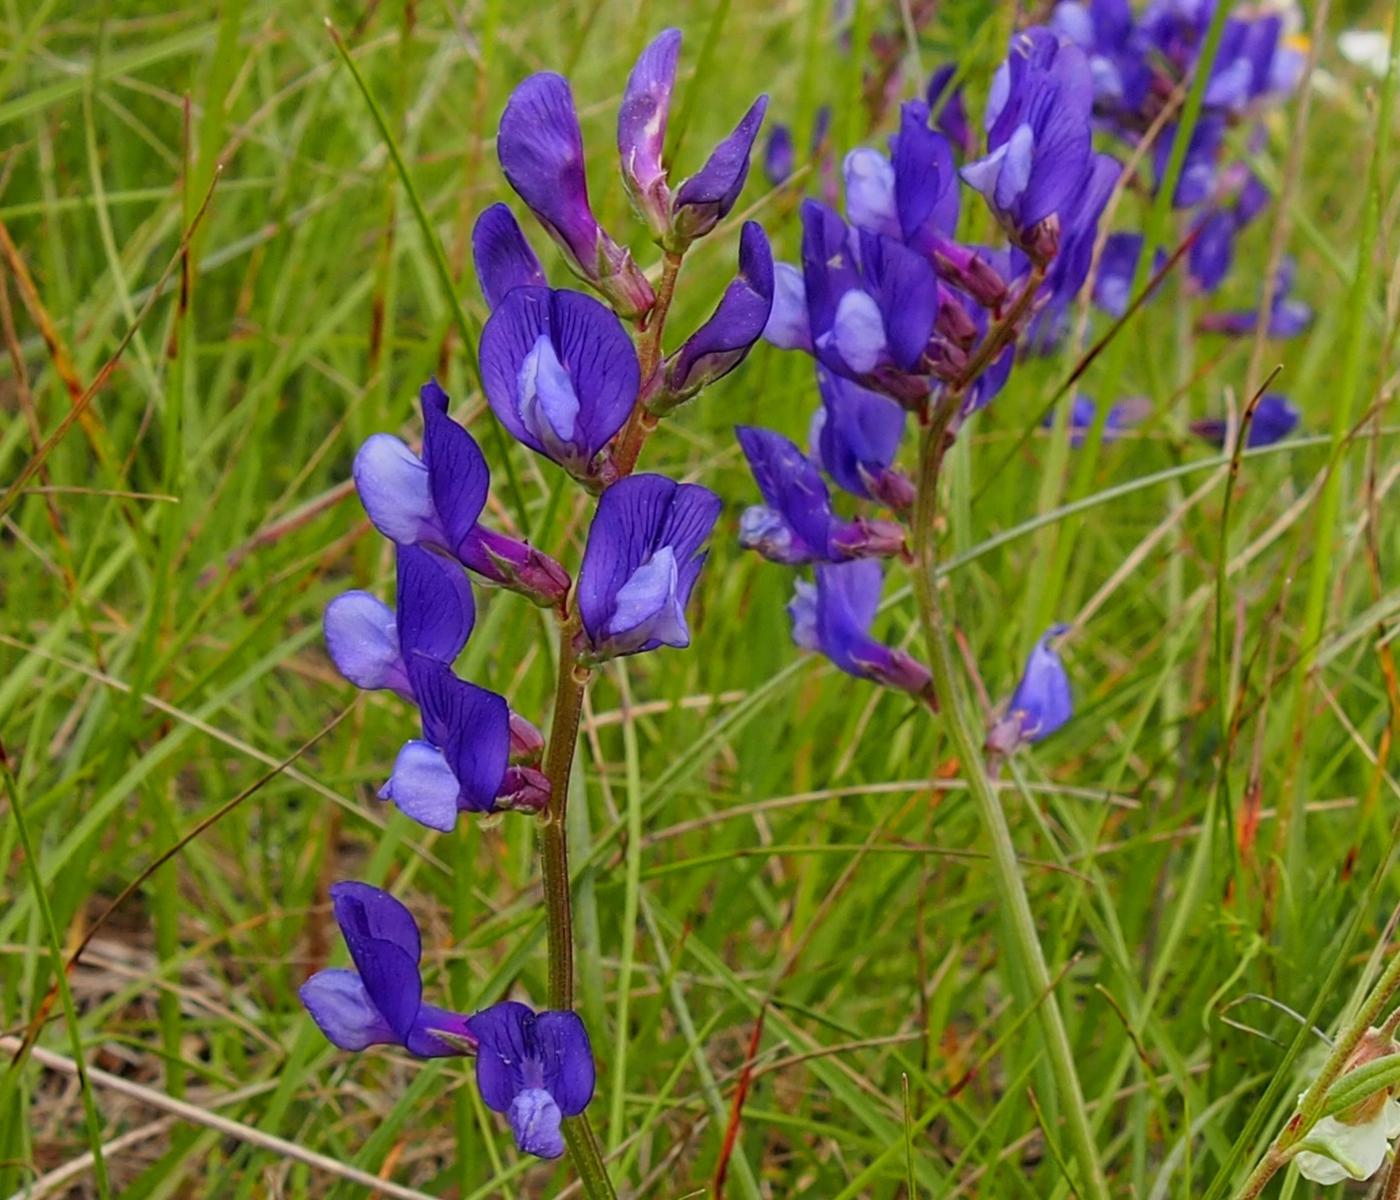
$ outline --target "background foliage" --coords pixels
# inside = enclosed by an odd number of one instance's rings
[[[329,41],[318,6],[230,0],[220,5],[0,3],[0,217],[5,230],[0,482],[12,484],[135,327],[109,383],[4,505],[0,540],[0,733],[12,771],[0,833],[0,1025],[20,1035],[53,987],[44,920],[12,815],[21,804],[54,920],[70,950],[127,883],[205,816],[254,789],[145,882],[96,932],[71,980],[87,1060],[153,1094],[94,1089],[112,1178],[124,1196],[353,1196],[364,1190],[245,1135],[252,1128],[437,1196],[559,1195],[567,1168],[521,1162],[457,1064],[336,1053],[302,1014],[294,989],[339,950],[325,891],[339,877],[390,884],[424,920],[435,987],[458,1008],[544,990],[530,825],[519,818],[432,836],[372,798],[412,718],[392,697],[355,697],[319,648],[320,608],[346,586],[387,589],[393,565],[346,486],[353,449],[372,430],[413,430],[416,387],[432,371],[476,414],[447,299],[372,117]],[[1246,459],[1230,495],[1222,457],[1185,433],[1189,419],[1242,402],[1249,346],[1192,336],[1193,299],[1171,282],[1091,367],[1082,385],[1101,400],[1146,395],[1154,413],[1138,435],[1082,454],[1051,443],[1039,422],[1072,359],[1024,366],[954,454],[949,546],[962,645],[995,702],[1050,619],[1074,621],[1075,722],[1019,761],[1005,793],[1115,1195],[1197,1196],[1216,1179],[1295,1026],[1256,993],[1332,1024],[1370,971],[1397,908],[1391,746],[1400,700],[1387,641],[1399,610],[1392,431],[1397,316],[1395,131],[1375,128],[1374,77],[1338,58],[1329,37],[1289,216],[1314,330],[1265,356],[1304,415],[1302,435]],[[998,909],[954,764],[906,699],[858,684],[792,649],[783,608],[791,575],[735,548],[736,515],[753,494],[729,427],[748,421],[802,436],[815,399],[810,360],[760,347],[746,366],[660,430],[643,465],[714,486],[729,504],[696,600],[695,649],[614,664],[594,688],[574,814],[582,1007],[600,1057],[596,1121],[633,1195],[681,1196],[713,1185],[740,1076],[752,1076],[724,1187],[740,1196],[1054,1195],[1066,1192],[1026,990],[998,966]],[[833,104],[838,150],[872,137],[862,75],[904,37],[909,6],[857,3],[853,54],[823,2],[332,4],[330,14],[388,115],[475,320],[485,316],[465,252],[474,213],[505,194],[490,141],[508,89],[531,69],[565,70],[581,103],[599,219],[625,228],[611,129],[628,63],[664,23],[687,34],[674,155],[687,168],[762,89],[803,146],[818,104]],[[31,1060],[0,1082],[0,1195],[59,1169],[89,1148],[74,1083]],[[549,703],[546,620],[504,594],[488,596],[464,669],[539,719]],[[1015,17],[1010,4],[942,4],[916,40],[923,71],[956,55],[979,102]],[[577,562],[576,497],[518,447],[511,451],[532,537]],[[687,258],[672,329],[693,328],[732,272],[738,221]],[[770,192],[756,170],[742,205],[795,257],[797,196],[821,171]],[[1223,301],[1253,303],[1278,207],[1249,232]],[[168,1121],[156,1100],[168,1093],[242,1124],[243,1133]],[[1275,113],[1258,169],[1279,187],[1296,110]],[[1305,644],[1307,580],[1326,563],[1322,640]],[[1366,163],[1378,137],[1386,153],[1375,228],[1364,221]],[[912,604],[901,590],[880,628],[903,645],[914,638]],[[1382,27],[1386,5],[1336,5],[1332,26]],[[1356,393],[1334,458],[1331,433],[1356,338]],[[1316,500],[1330,467],[1341,474],[1335,537]],[[40,1046],[70,1054],[60,1007],[50,1007]],[[473,426],[497,464],[504,447],[485,417]],[[179,235],[209,195],[184,265]],[[1118,225],[1141,221],[1143,199],[1127,195]],[[47,1193],[88,1194],[82,1171]],[[1370,260],[1374,287],[1354,292],[1358,263]],[[295,764],[267,774],[341,717]]]

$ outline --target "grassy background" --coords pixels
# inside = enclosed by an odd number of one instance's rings
[[[343,955],[325,900],[330,882],[352,876],[394,887],[424,922],[430,993],[457,1008],[543,992],[544,959],[531,828],[516,818],[431,835],[372,799],[413,715],[391,696],[356,697],[319,649],[319,612],[340,589],[392,587],[392,559],[345,487],[354,448],[369,431],[416,429],[415,388],[437,370],[467,415],[480,413],[445,294],[375,124],[312,6],[249,0],[177,8],[152,0],[0,3],[0,219],[17,250],[6,261],[0,481],[9,487],[135,325],[112,378],[12,498],[0,529],[0,736],[13,771],[0,830],[0,1026],[21,1034],[54,984],[36,870],[67,948],[160,852],[340,719],[295,765],[274,774],[146,881],[97,932],[70,981],[87,1061],[150,1092],[92,1088],[114,1190],[128,1196],[363,1196],[365,1189],[256,1140],[253,1129],[437,1196],[558,1195],[568,1168],[522,1162],[469,1083],[470,1064],[335,1052],[300,1010],[294,990],[312,970]],[[1074,723],[1018,762],[1006,798],[1115,1195],[1198,1196],[1217,1180],[1297,1026],[1258,994],[1333,1024],[1374,967],[1397,905],[1391,741],[1400,705],[1386,641],[1397,617],[1394,442],[1383,426],[1395,384],[1397,161],[1391,152],[1372,225],[1364,213],[1371,146],[1395,150],[1395,130],[1375,130],[1375,80],[1337,59],[1330,39],[1289,213],[1314,330],[1265,354],[1305,416],[1302,436],[1246,460],[1229,500],[1221,457],[1184,434],[1188,420],[1242,398],[1249,347],[1190,334],[1198,303],[1173,282],[1124,331],[1083,382],[1100,399],[1145,394],[1155,414],[1137,437],[1082,453],[1036,429],[1072,358],[1027,363],[954,454],[949,550],[961,639],[992,699],[1007,695],[1029,645],[1051,619],[1079,622],[1067,650],[1079,706]],[[783,611],[792,577],[734,546],[736,514],[754,493],[728,430],[737,420],[803,432],[816,399],[808,360],[759,347],[747,366],[661,428],[642,466],[711,484],[728,504],[695,605],[695,646],[617,663],[594,686],[574,804],[581,1003],[599,1058],[595,1121],[633,1195],[682,1196],[710,1186],[751,1041],[754,1074],[724,1190],[742,1196],[924,1196],[1064,1196],[1061,1147],[1028,994],[1001,964],[999,916],[972,813],[936,730],[907,703],[795,653]],[[388,116],[475,321],[485,314],[463,251],[474,213],[505,194],[490,139],[509,87],[531,69],[568,70],[582,109],[597,211],[614,232],[628,227],[611,148],[616,105],[631,57],[667,22],[686,31],[677,161],[690,170],[760,89],[803,144],[817,104],[834,104],[839,147],[873,136],[857,98],[870,56],[839,49],[825,3],[384,3],[330,9]],[[74,1081],[30,1061],[0,1082],[0,1196],[58,1170],[90,1146]],[[522,600],[486,593],[462,670],[543,721],[551,686],[547,623]],[[966,65],[977,105],[1012,19],[1009,5],[946,3],[918,41],[925,71],[952,52]],[[511,452],[531,534],[576,563],[583,499],[520,450]],[[692,328],[733,273],[734,221],[687,259],[672,329]],[[799,182],[771,193],[756,172],[743,202],[792,258]],[[1222,301],[1253,302],[1278,207],[1248,233]],[[138,323],[219,163],[225,166],[182,268]],[[1293,109],[1274,114],[1259,169],[1276,185],[1297,126]],[[881,633],[912,645],[913,605],[894,579]],[[241,1124],[215,1132],[165,1117],[166,1094]],[[864,3],[857,24],[899,38],[899,7]],[[1332,23],[1380,25],[1386,5],[1348,3]],[[73,1042],[56,1005],[39,1045],[69,1055]],[[1307,590],[1321,586],[1320,640],[1308,642]],[[474,426],[498,468],[502,447],[487,415]],[[86,1170],[43,1194],[91,1194]],[[1118,225],[1141,222],[1144,200],[1125,195]],[[1319,490],[1337,479],[1336,535]],[[510,492],[497,487],[498,521],[516,520]],[[36,843],[26,863],[16,805]]]

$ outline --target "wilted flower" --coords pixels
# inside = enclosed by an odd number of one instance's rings
[[[577,478],[593,482],[597,477],[597,456],[628,419],[638,394],[640,370],[633,344],[617,317],[598,301],[578,292],[518,286],[504,298],[485,325],[480,344],[481,373],[487,400],[495,414],[517,440],[564,467]]]
[[[481,526],[477,521],[486,503],[491,478],[483,454],[468,432],[447,415],[448,397],[433,378],[419,390],[425,429],[422,458],[398,438],[388,434],[371,435],[356,455],[352,472],[362,504],[378,531],[399,545],[428,545],[443,550],[484,579],[520,592],[542,606],[557,606],[568,592],[569,577],[557,562],[526,543]]]
[[[706,557],[700,548],[710,534],[722,506],[718,496],[703,486],[677,483],[659,475],[639,473],[618,481],[603,493],[590,529],[578,581],[577,602],[587,646],[584,656],[593,661],[655,649],[660,646],[686,647],[690,637],[684,611]]]
[[[497,139],[498,158],[507,180],[563,251],[572,269],[600,291],[623,317],[643,317],[655,301],[652,288],[629,254],[599,226],[589,204],[581,131],[568,82],[556,73],[539,73],[524,80],[512,94],[503,113]]]
[[[771,314],[774,295],[774,265],[767,236],[756,222],[746,222],[741,233],[738,276],[729,284],[713,314],[665,362],[661,392],[648,400],[648,408],[657,413],[665,413],[732,371],[744,359],[762,334]]]
[[[871,559],[817,566],[815,586],[799,579],[793,599],[788,606],[794,641],[802,648],[822,654],[845,673],[916,695],[936,707],[928,669],[902,651],[875,641],[869,633],[878,610],[883,580],[881,565]]]
[[[1068,630],[1067,625],[1056,625],[1047,630],[1032,650],[1018,685],[1007,706],[1005,715],[995,722],[988,734],[986,747],[995,753],[1009,754],[1022,744],[1040,741],[1065,725],[1072,715],[1072,701],[1067,673],[1052,644],[1053,640]]]
[[[1278,442],[1294,431],[1301,419],[1298,410],[1281,393],[1267,393],[1260,400],[1250,421],[1246,442],[1247,447],[1267,446]],[[1191,431],[1200,437],[1217,445],[1223,445],[1227,431],[1227,421],[1222,418],[1207,418],[1191,422]]]
[[[1322,1117],[1310,1129],[1293,1160],[1302,1176],[1315,1183],[1329,1185],[1348,1180],[1370,1179],[1383,1165],[1390,1149],[1390,1141],[1400,1134],[1400,1105],[1392,1096],[1392,1089],[1382,1087],[1344,1111]],[[1379,1029],[1372,1028],[1367,1030],[1344,1066],[1341,1078],[1360,1067],[1384,1057],[1400,1053],[1400,1048],[1389,1034]]]
[[[904,551],[904,528],[887,521],[841,520],[832,511],[829,492],[816,465],[790,440],[775,432],[754,427],[738,426],[735,430],[766,504],[746,508],[740,523],[740,545],[757,551],[771,561],[787,564],[895,555]]]
[[[558,1158],[564,1150],[560,1119],[582,1113],[592,1099],[595,1083],[595,1067],[589,1039],[581,1018],[574,1011],[535,1011],[518,1002],[504,1001],[472,1015],[467,1021],[471,1036],[477,1040],[476,1075],[478,1088],[488,1108],[505,1114],[521,1151],[544,1158]]]

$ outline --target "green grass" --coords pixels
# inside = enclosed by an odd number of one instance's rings
[[[423,921],[430,991],[459,1008],[546,991],[534,832],[521,817],[431,835],[372,798],[413,716],[393,697],[354,695],[319,649],[320,609],[345,587],[391,588],[392,558],[344,487],[355,446],[373,430],[416,431],[416,386],[437,371],[494,462],[498,522],[518,524],[576,564],[584,497],[500,436],[480,404],[465,335],[486,316],[464,250],[473,215],[506,193],[490,137],[510,86],[532,69],[568,69],[583,113],[595,207],[615,233],[629,228],[612,154],[612,118],[632,55],[667,22],[686,31],[674,143],[686,171],[762,89],[803,146],[819,104],[837,105],[836,138],[884,138],[854,106],[861,66],[835,45],[825,1],[543,4],[196,4],[0,2],[0,218],[34,281],[33,297],[0,259],[11,324],[0,374],[0,516],[0,739],[13,770],[0,825],[0,1027],[19,1038],[38,1015],[40,1045],[143,1085],[144,1100],[93,1083],[85,1092],[31,1059],[0,1077],[0,1197],[99,1147],[115,1196],[358,1197],[363,1188],[249,1139],[161,1121],[165,1094],[337,1161],[439,1197],[557,1195],[569,1168],[521,1161],[500,1118],[483,1109],[466,1064],[334,1051],[300,1010],[295,989],[316,966],[344,960],[325,892],[340,877],[391,885]],[[993,700],[1006,695],[1044,620],[1076,621],[1067,649],[1079,710],[1069,728],[1019,759],[1002,792],[1113,1196],[1199,1197],[1237,1187],[1323,1056],[1265,996],[1334,1029],[1384,967],[1395,894],[1397,692],[1388,641],[1400,611],[1395,455],[1397,130],[1379,124],[1379,82],[1341,61],[1327,38],[1298,180],[1283,181],[1294,111],[1274,113],[1258,168],[1286,200],[1313,330],[1262,359],[1304,414],[1303,436],[1245,457],[1232,488],[1225,456],[1186,435],[1189,419],[1244,402],[1251,347],[1189,334],[1198,304],[1173,280],[1125,327],[1080,385],[1101,401],[1143,394],[1155,407],[1140,435],[1077,452],[1038,420],[1072,362],[1028,362],[950,460],[952,528],[944,560],[964,646]],[[628,1194],[676,1197],[710,1188],[756,1022],[763,1022],[725,1194],[751,1197],[1066,1196],[1068,1153],[1027,992],[1003,956],[1003,920],[976,814],[938,730],[908,704],[795,652],[786,633],[789,573],[736,549],[735,521],[754,493],[729,429],[740,421],[804,432],[816,397],[808,361],[760,346],[745,367],[661,427],[642,466],[710,484],[728,506],[694,605],[694,646],[603,669],[592,691],[570,810],[581,1004],[600,1062],[593,1121]],[[480,592],[480,624],[460,668],[542,722],[552,695],[550,622],[513,596]],[[916,49],[925,70],[956,53],[978,109],[1008,20],[1004,5],[944,3]],[[686,257],[671,330],[700,321],[733,271],[737,221]],[[98,932],[70,977],[73,1026],[51,970],[114,898],[195,825],[246,790],[249,795],[152,873]],[[770,192],[756,170],[740,207],[795,256],[795,187]],[[1277,209],[1245,237],[1221,304],[1253,302]],[[917,653],[915,606],[903,579],[890,581],[880,633]],[[1333,27],[1383,28],[1391,3],[1334,4]],[[862,0],[857,25],[898,36],[897,7]],[[121,360],[77,420],[70,407],[121,347]],[[181,236],[209,198],[189,246],[188,304],[181,305]],[[330,16],[379,115],[326,35]],[[1127,195],[1117,224],[1148,220],[1144,198]],[[1179,243],[1178,214],[1156,213],[1164,245]],[[285,770],[274,769],[349,708],[348,715]],[[98,1194],[89,1168],[65,1194]]]

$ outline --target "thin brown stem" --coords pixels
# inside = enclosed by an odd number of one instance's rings
[[[683,256],[680,252],[666,251],[663,261],[662,274],[657,287],[655,303],[649,314],[638,345],[641,384],[640,393],[631,415],[618,440],[613,462],[620,477],[630,474],[650,433],[656,426],[658,419],[645,408],[644,398],[651,394],[656,382],[655,378],[662,365],[664,327],[674,295]]]

